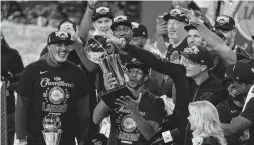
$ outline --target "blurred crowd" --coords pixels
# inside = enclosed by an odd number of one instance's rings
[[[171,10],[157,17],[156,33],[152,41],[148,39],[148,32],[146,24],[141,24],[121,13],[115,17],[109,7],[101,6],[99,0],[89,0],[78,29],[72,20],[64,18],[58,25],[58,30],[49,34],[46,45],[42,50],[39,59],[24,67],[18,51],[10,47],[1,31],[1,81],[5,82],[7,89],[3,90],[7,99],[7,105],[8,145],[13,145],[15,132],[17,139],[15,144],[22,145],[47,145],[55,143],[61,145],[126,145],[130,144],[139,145],[252,145],[254,141],[254,55],[247,52],[235,43],[237,30],[234,18],[226,15],[219,15],[213,26],[209,21],[195,6],[188,9],[175,3]],[[58,140],[50,140],[54,136],[50,133],[58,134]],[[252,36],[252,47],[254,50],[254,36]],[[16,105],[14,93],[18,93]]]

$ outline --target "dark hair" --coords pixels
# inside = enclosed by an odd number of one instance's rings
[[[58,28],[59,31],[61,26],[61,25],[66,22],[68,22],[72,24],[75,31],[76,31],[76,25],[73,21],[66,19],[68,20],[63,20],[59,23]]]

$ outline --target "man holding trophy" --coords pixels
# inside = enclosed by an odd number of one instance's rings
[[[19,94],[17,100],[16,123],[16,132],[19,145],[75,145],[75,137],[80,145],[83,145],[87,141],[89,120],[89,105],[87,83],[87,78],[84,72],[77,66],[67,60],[69,53],[73,50],[72,46],[73,42],[71,39],[71,35],[65,32],[57,31],[50,34],[47,41],[48,45],[49,53],[41,58],[37,61],[30,64],[23,71],[20,81],[15,88],[16,92]]]
[[[144,81],[148,79],[148,75],[149,69],[142,63],[134,59],[133,58],[132,62],[127,64],[126,66],[128,70],[127,74],[130,80],[126,81],[127,87],[130,91],[132,96],[124,95],[120,96],[115,100],[110,100],[114,103],[118,105],[119,108],[111,109],[102,99],[96,107],[93,114],[93,119],[94,123],[99,124],[104,117],[110,116],[111,128],[109,137],[108,141],[108,145],[124,145],[130,144],[137,145],[135,144],[144,145],[148,144],[159,128],[164,116],[164,104],[163,100],[157,97],[149,92],[144,90]],[[116,84],[115,79],[109,76],[104,78],[106,88],[111,88],[112,85]]]

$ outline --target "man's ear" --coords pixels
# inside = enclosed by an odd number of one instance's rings
[[[147,42],[147,39],[146,38],[142,38],[142,43],[143,47]]]
[[[47,46],[48,51],[50,51],[51,47],[52,46],[48,45]]]
[[[233,34],[232,34],[234,38],[236,36],[237,32],[236,28],[235,30],[234,28],[232,31]]]
[[[207,65],[201,65],[201,69],[203,72],[208,68]]]
[[[207,42],[206,41],[202,41],[201,45],[202,47],[206,47],[207,46]]]
[[[145,83],[148,79],[149,77],[149,75],[145,75],[144,79]]]

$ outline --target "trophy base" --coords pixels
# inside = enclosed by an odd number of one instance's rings
[[[64,130],[60,129],[56,131],[51,131],[43,130],[42,132],[44,139],[46,145],[59,145],[60,140],[61,136],[61,135],[63,131]]]
[[[134,99],[135,99],[129,89],[125,86],[117,88],[116,88],[109,91],[105,93],[105,92],[101,94],[99,94],[99,96],[111,110],[113,110],[120,107],[119,105],[115,104],[117,98],[119,98],[121,96],[127,96],[127,95]]]

